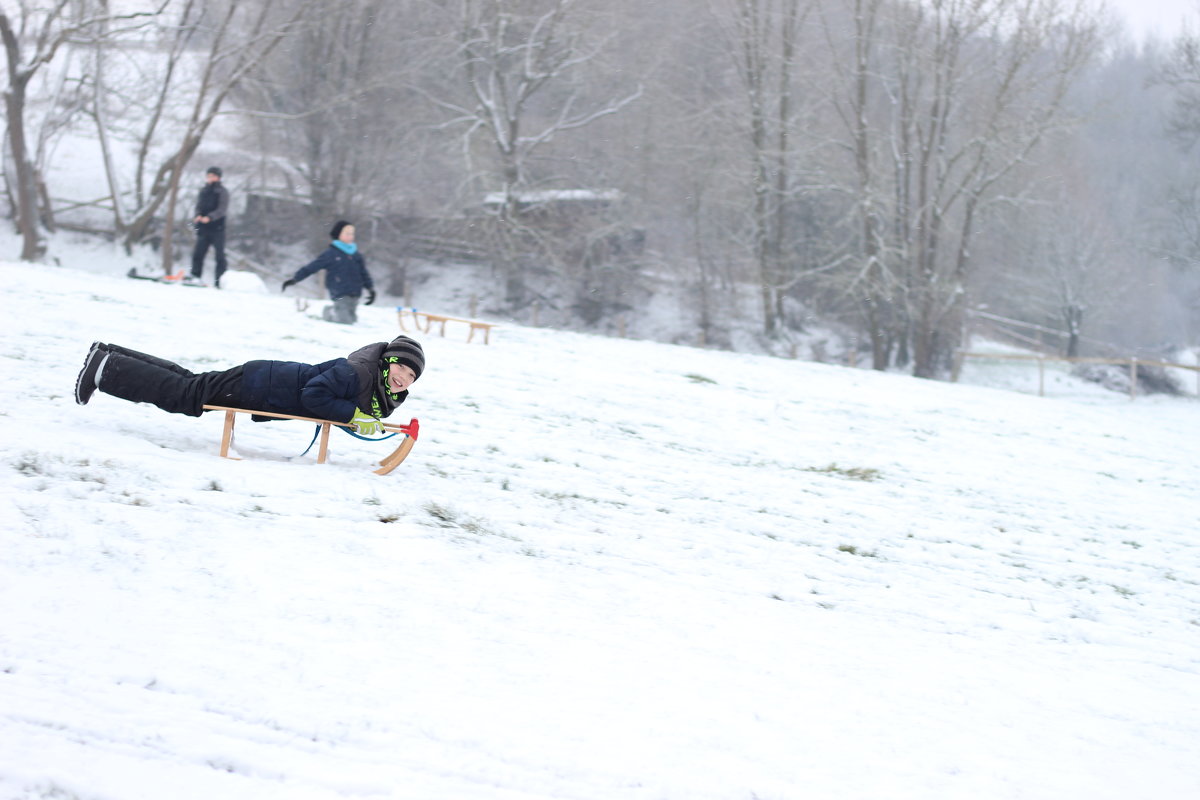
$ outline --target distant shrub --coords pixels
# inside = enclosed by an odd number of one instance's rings
[[[1097,384],[1112,391],[1126,393],[1130,392],[1130,378],[1128,366],[1119,364],[1078,364],[1072,369],[1071,374],[1086,381]],[[1183,390],[1177,379],[1163,368],[1155,365],[1139,363],[1136,368],[1138,392],[1146,394],[1165,394],[1175,396],[1183,394]]]

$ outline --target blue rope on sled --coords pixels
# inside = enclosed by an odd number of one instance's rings
[[[355,438],[368,441],[381,441],[392,438],[400,433],[400,431],[395,431],[383,436],[376,437],[364,436],[356,433],[348,428],[341,428],[339,425],[339,429]],[[305,456],[316,442],[321,430],[322,425],[316,425],[313,437],[308,446],[297,458]]]

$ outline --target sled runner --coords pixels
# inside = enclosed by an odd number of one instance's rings
[[[221,457],[230,458],[229,451],[233,436],[235,420],[238,413],[277,419],[289,419],[317,423],[320,440],[318,452],[317,463],[326,463],[329,435],[332,425],[348,429],[353,428],[350,424],[327,420],[291,415],[212,405],[203,405],[204,410],[225,411],[225,419],[220,452]],[[383,429],[394,434],[404,434],[404,439],[396,449],[379,462],[380,468],[374,470],[375,474],[384,475],[388,474],[403,462],[412,448],[418,436],[419,428],[418,420],[414,418],[407,424],[383,423]],[[369,438],[360,436],[354,434],[358,438]]]

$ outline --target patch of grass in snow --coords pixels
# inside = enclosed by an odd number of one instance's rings
[[[1115,584],[1110,584],[1115,592],[1125,598],[1130,598],[1136,595],[1136,592],[1126,587],[1119,586]]]
[[[510,535],[496,533],[490,530],[478,521],[461,515],[455,510],[434,502],[428,502],[423,508],[433,519],[439,528],[458,529],[478,536],[487,535],[493,535],[517,541],[518,539]]]
[[[864,557],[877,558],[878,556],[877,551],[860,551],[855,545],[843,545],[838,545],[838,551],[860,556]]]
[[[627,504],[623,502],[614,500],[604,500],[597,498],[584,496],[574,492],[559,492],[544,490],[538,490],[535,493],[553,501],[560,502],[571,500],[582,501],[594,504],[607,503],[620,507],[625,507]]]
[[[857,467],[842,467],[835,463],[831,463],[823,468],[809,467],[803,471],[826,474],[833,474],[855,480],[870,482],[880,479],[882,475],[881,471],[873,468]]]
[[[56,783],[51,782],[29,787],[31,791],[37,791],[38,795],[28,795],[31,797],[36,797],[40,800],[81,800],[80,796],[60,786]]]
[[[12,463],[14,469],[21,474],[31,477],[63,477],[63,470],[59,467],[65,467],[70,470],[69,477],[74,480],[104,485],[108,483],[107,471],[113,466],[111,461],[94,462],[86,458],[70,460],[33,451],[27,451],[16,458]]]
[[[457,524],[457,514],[452,510],[435,502],[429,502],[424,506],[424,510],[436,521],[443,527],[455,527]]]
[[[122,496],[128,498],[128,504],[133,506],[142,507],[148,507],[150,504],[144,497],[132,495],[127,491],[122,492]]]
[[[714,380],[705,376],[693,373],[690,373],[683,376],[694,383],[707,384],[717,384],[717,381]]]
[[[13,463],[14,469],[22,474],[32,477],[45,475],[46,471],[37,453],[31,452],[27,452],[21,454]]]

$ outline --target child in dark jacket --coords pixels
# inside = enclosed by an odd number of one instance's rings
[[[357,320],[357,304],[364,291],[368,295],[363,305],[371,305],[376,297],[372,279],[366,268],[365,261],[355,242],[355,226],[344,220],[338,220],[330,231],[332,241],[329,247],[312,262],[298,270],[292,278],[283,282],[281,292],[321,270],[326,271],[326,287],[333,304],[323,309],[323,319],[343,324],[354,324]]]
[[[425,362],[421,344],[404,335],[391,341],[370,344],[344,357],[313,365],[296,362],[257,360],[223,371],[193,373],[178,364],[117,345],[93,342],[76,382],[76,401],[86,405],[96,390],[134,402],[149,402],[168,412],[200,417],[204,405],[221,405],[260,411],[325,419],[352,424],[358,433],[379,433],[381,426],[380,419],[391,414],[407,398],[409,386],[423,373]]]

